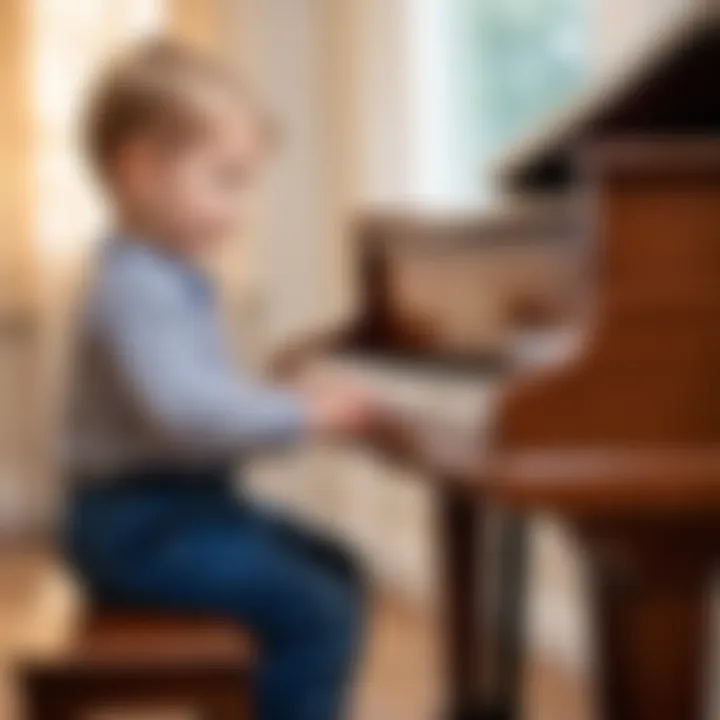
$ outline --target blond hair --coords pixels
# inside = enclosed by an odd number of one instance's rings
[[[155,38],[136,45],[109,65],[100,76],[92,89],[87,106],[84,128],[86,152],[93,166],[102,176],[106,176],[122,147],[139,135],[152,136],[164,143],[177,143],[205,127],[212,97],[220,97],[245,103],[257,120],[261,135],[273,135],[273,128],[269,117],[230,67],[218,59],[191,46],[166,38]]]

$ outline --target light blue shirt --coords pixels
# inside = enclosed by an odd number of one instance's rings
[[[111,473],[155,463],[202,462],[226,462],[253,449],[290,443],[302,434],[305,424],[305,408],[299,397],[290,392],[261,386],[236,370],[224,343],[211,287],[203,275],[180,260],[143,243],[118,239],[109,242],[95,261],[83,301],[72,368],[67,436],[67,458],[74,473]]]

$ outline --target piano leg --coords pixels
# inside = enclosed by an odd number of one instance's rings
[[[501,688],[513,687],[507,705],[502,705],[495,697],[488,699],[484,690],[488,669],[485,664],[489,628],[483,626],[483,621],[487,616],[482,601],[486,592],[483,583],[486,578],[484,559],[485,522],[487,518],[486,508],[474,498],[452,488],[452,482],[438,484],[442,488],[438,499],[440,555],[444,613],[444,629],[446,678],[449,691],[449,705],[448,720],[515,720],[514,708],[516,704],[514,680],[500,680]],[[517,649],[506,650],[504,665],[498,669],[502,674],[511,666],[516,667]],[[509,624],[514,620],[515,611],[509,605],[503,612],[503,620]],[[503,643],[510,634],[513,643],[518,639],[515,630],[503,634]],[[514,545],[513,554],[523,545],[522,541]]]
[[[497,567],[497,611],[495,623],[495,643],[492,657],[494,682],[491,695],[494,704],[498,709],[497,716],[511,720],[520,720],[522,712],[525,630],[529,547],[527,519],[523,516],[503,513],[500,518],[498,558]]]
[[[485,720],[480,687],[482,653],[478,651],[481,641],[478,623],[481,613],[479,599],[482,594],[480,583],[484,510],[466,495],[452,488],[452,483],[442,484],[438,501],[441,581],[444,624],[442,637],[445,644],[444,660],[450,708],[447,720]]]
[[[610,551],[594,557],[595,584],[594,589],[601,717],[605,720],[699,720],[705,716],[704,689],[707,647],[710,630],[708,606],[711,559],[682,544],[682,538],[676,537],[678,545],[670,548],[666,538],[657,536],[655,541],[612,538]]]

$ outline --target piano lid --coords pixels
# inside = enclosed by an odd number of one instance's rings
[[[574,179],[577,146],[590,139],[608,135],[669,134],[718,134],[720,130],[720,95],[717,91],[717,74],[720,67],[720,2],[707,0],[675,17],[666,30],[655,35],[649,44],[640,50],[629,68],[607,77],[579,99],[575,104],[556,115],[536,133],[522,140],[501,157],[496,168],[496,176],[502,186],[511,191],[556,191],[565,189]]]

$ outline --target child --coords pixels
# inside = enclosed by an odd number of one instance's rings
[[[255,449],[290,444],[314,435],[354,436],[369,428],[373,414],[368,403],[348,390],[308,394],[260,386],[235,374],[220,335],[212,290],[195,262],[231,230],[262,161],[269,130],[228,69],[197,52],[168,41],[154,41],[140,46],[106,72],[92,98],[87,127],[89,153],[114,213],[114,230],[94,264],[84,302],[74,366],[68,436],[72,482],[66,537],[68,557],[97,604],[228,616],[254,632],[262,649],[256,691],[260,720],[329,720],[338,716],[353,662],[361,620],[361,584],[356,565],[343,550],[233,496],[230,483],[234,461]]]

